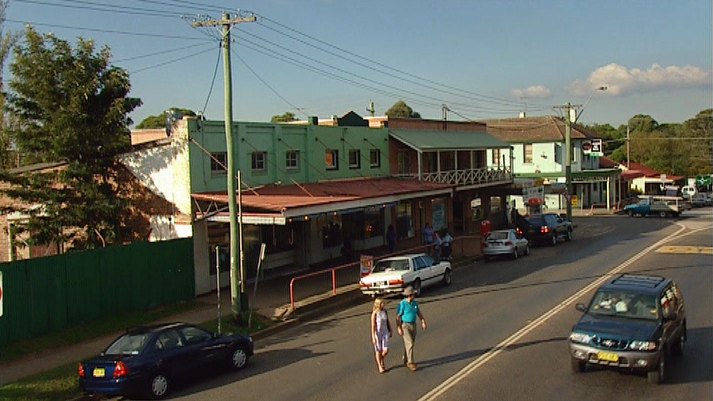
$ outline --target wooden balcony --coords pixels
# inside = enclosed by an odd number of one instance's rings
[[[513,179],[512,171],[508,168],[493,169],[487,168],[481,168],[479,169],[455,170],[431,172],[424,172],[421,177],[422,181],[442,183],[460,186],[483,186],[487,184],[500,184],[511,183]]]

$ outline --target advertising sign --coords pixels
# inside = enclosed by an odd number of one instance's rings
[[[523,188],[523,201],[526,205],[533,204],[542,204],[544,200],[544,186],[536,186],[538,187]]]
[[[583,153],[592,156],[603,157],[603,147],[601,139],[591,139],[593,140],[584,141],[582,144],[582,149]]]

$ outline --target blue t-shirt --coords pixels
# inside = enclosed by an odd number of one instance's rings
[[[410,303],[407,299],[403,299],[399,304],[397,308],[397,316],[401,317],[402,322],[411,324],[415,324],[418,316],[419,308],[418,303],[413,299]]]

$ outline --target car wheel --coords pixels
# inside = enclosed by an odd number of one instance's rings
[[[551,244],[552,246],[556,246],[557,244],[557,236],[553,233],[551,237]]]
[[[680,335],[678,340],[673,346],[673,352],[678,356],[683,355],[684,352],[687,339],[686,327],[685,322],[683,326],[682,326]]]
[[[162,399],[168,393],[170,386],[170,382],[168,378],[165,374],[161,373],[157,373],[151,378],[150,384],[149,393],[152,399]]]
[[[586,361],[583,361],[578,359],[574,357],[571,357],[571,368],[574,373],[580,373],[585,371],[586,367]]]
[[[573,233],[571,229],[567,231],[566,237],[566,241],[572,241],[573,237]]]
[[[512,254],[512,258],[514,259],[518,259],[519,255],[519,253],[517,249],[517,247],[514,247]]]
[[[652,384],[659,384],[664,382],[665,378],[666,370],[666,366],[665,349],[661,351],[658,363],[655,370],[647,372],[647,381]]]
[[[420,295],[421,289],[421,281],[418,277],[412,284],[412,287],[414,291],[415,291],[417,295]]]
[[[530,254],[530,250],[529,245],[530,244],[526,245],[524,254],[527,256],[531,255]]]
[[[628,210],[628,214],[630,217],[634,217],[635,215],[635,214],[631,209],[629,212]]]
[[[443,276],[443,284],[447,286],[448,285],[450,285],[452,280],[451,275],[451,270],[447,268]]]
[[[230,362],[230,366],[234,369],[239,369],[243,368],[246,364],[248,360],[247,354],[245,350],[238,345],[232,352]]]
[[[659,213],[659,215],[661,218],[665,218],[668,217],[668,213],[664,211],[663,211]]]

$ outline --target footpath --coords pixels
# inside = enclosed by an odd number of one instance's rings
[[[253,296],[254,282],[248,283],[246,290],[253,313],[266,317],[279,317],[268,329],[251,334],[253,338],[258,340],[297,324],[301,321],[345,306],[368,301],[358,289],[357,281],[358,273],[338,271],[336,294],[332,293],[331,274],[321,274],[313,280],[305,280],[295,284],[297,294],[293,310],[290,304],[290,281],[294,276],[307,272],[300,272],[259,280],[257,290]],[[122,333],[116,332],[110,334],[62,348],[48,350],[34,354],[6,363],[0,363],[0,386],[77,361],[90,357],[99,353],[114,339]],[[198,324],[217,319],[218,315],[218,294],[214,292],[196,297],[197,307],[187,311],[158,320],[154,323],[181,322]],[[577,220],[574,238],[581,238],[603,234],[604,227],[596,224],[589,224],[586,218]],[[220,310],[222,316],[227,317],[231,312],[230,289],[223,289],[220,294]],[[461,261],[453,266],[472,264],[474,259]],[[323,266],[328,270],[331,266]]]

